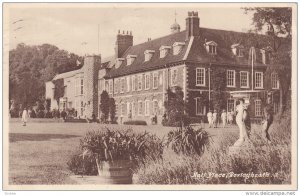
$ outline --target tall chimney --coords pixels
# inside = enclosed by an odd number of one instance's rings
[[[193,12],[188,12],[188,17],[186,19],[186,37],[187,39],[192,36],[199,36],[200,34],[200,21],[198,16],[198,12],[191,11]]]
[[[133,38],[132,34],[127,31],[127,35],[123,30],[123,34],[117,34],[117,37],[115,45],[115,57],[117,58],[121,58],[124,53],[129,47],[133,46]]]

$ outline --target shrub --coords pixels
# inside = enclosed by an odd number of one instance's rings
[[[173,116],[169,118],[165,118],[162,120],[162,124],[163,126],[176,127],[184,127],[190,125],[191,121],[191,119],[186,115],[182,115],[177,113],[176,115],[176,113],[172,115]]]
[[[52,113],[50,111],[46,111],[45,116],[45,118],[52,118]]]
[[[44,118],[45,116],[45,114],[43,110],[39,110],[37,113],[37,118]]]
[[[203,154],[204,150],[209,146],[209,138],[210,140],[208,133],[201,128],[200,128],[196,130],[189,126],[183,128],[179,128],[173,131],[170,131],[167,136],[167,145],[171,147],[174,151],[176,153],[182,153],[188,155],[195,155],[195,154],[199,155],[199,156]]]
[[[82,166],[85,159],[87,156],[91,161],[92,166],[97,168],[97,164],[101,161],[130,160],[133,164],[132,170],[141,164],[145,164],[147,161],[162,157],[163,149],[163,145],[161,140],[156,136],[150,134],[146,132],[137,134],[133,133],[131,129],[125,130],[111,130],[107,128],[105,129],[102,128],[100,131],[96,131],[88,132],[80,141],[80,148],[81,158],[76,157],[72,157],[69,162],[73,166],[68,168],[73,172],[82,171]],[[89,175],[94,175],[94,173],[89,173]],[[92,171],[87,169],[84,171]]]
[[[146,121],[140,120],[129,120],[131,121],[126,121],[122,124],[129,125],[147,125]]]
[[[178,154],[170,150],[163,153],[163,158],[147,162],[144,166],[139,168],[135,173],[137,176],[137,183],[142,184],[291,184],[291,131],[290,110],[285,115],[281,116],[281,121],[275,121],[270,127],[271,144],[266,143],[261,137],[260,132],[261,126],[252,126],[251,142],[254,144],[251,148],[241,151],[238,155],[229,155],[228,148],[233,145],[237,138],[237,134],[231,133],[224,133],[221,135],[215,136],[214,141],[210,143],[210,147],[200,156],[189,155],[182,153]],[[234,177],[230,178],[218,177],[208,177],[198,178],[192,177],[195,172],[207,174],[210,172],[218,174],[228,174],[232,172],[236,174],[244,173],[245,174],[262,174],[266,172],[272,175],[263,178],[243,177]]]
[[[68,162],[67,161],[68,169],[71,171],[76,175],[97,175],[98,172],[97,169],[95,162],[95,158],[93,157],[87,157],[83,158],[82,155],[83,154],[74,154],[74,156],[73,154]]]
[[[37,116],[35,110],[32,110],[30,116],[30,118],[36,118]]]

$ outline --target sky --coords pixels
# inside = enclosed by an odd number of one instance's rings
[[[200,27],[237,31],[244,32],[251,28],[251,14],[246,15],[242,9],[237,4],[233,5],[223,5],[222,7],[214,5],[180,3],[182,4],[41,4],[37,5],[31,4],[24,6],[13,6],[3,10],[8,12],[4,20],[8,24],[6,29],[9,34],[9,49],[15,48],[17,44],[22,43],[30,45],[37,45],[45,43],[53,44],[60,48],[79,55],[92,54],[101,54],[102,58],[114,54],[114,47],[118,30],[132,31],[134,44],[146,42],[148,38],[155,39],[170,34],[170,27],[174,22],[176,12],[176,21],[181,25],[181,30],[185,30],[185,20],[188,11],[198,11],[200,22]],[[99,33],[99,45],[98,42],[98,31]]]

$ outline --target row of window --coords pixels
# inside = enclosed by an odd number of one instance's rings
[[[137,102],[128,102],[126,103],[124,102],[118,105],[117,106],[117,111],[119,111],[120,116],[126,117],[124,116],[126,116],[130,118],[134,116],[143,116],[158,115],[159,113],[159,108],[161,107],[161,103],[160,103],[156,100],[151,101],[149,100],[141,101],[141,100]]]
[[[196,86],[206,86],[206,75],[205,68],[196,68]],[[236,87],[236,71],[234,70],[227,70],[226,76],[227,80],[227,87]],[[247,71],[240,71],[240,87],[243,88],[249,88],[249,72]],[[259,89],[263,88],[263,72],[255,72],[254,79],[255,82],[254,85],[255,88]],[[276,73],[272,73],[271,76],[271,87],[274,89],[279,89],[279,83],[278,76]]]
[[[106,80],[105,83],[104,89],[110,94],[114,93],[115,94],[128,92],[133,91],[137,91],[153,89],[158,89],[159,84],[162,84],[162,79],[157,70],[156,72],[128,76],[121,78],[117,78],[114,80],[114,84],[113,85],[113,80]],[[177,68],[173,68],[170,72],[170,86],[174,86],[178,85],[178,72]],[[102,91],[102,86],[99,80],[99,90]]]

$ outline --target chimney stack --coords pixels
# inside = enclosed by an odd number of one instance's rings
[[[117,35],[117,39],[115,45],[115,57],[117,58],[121,58],[124,53],[127,49],[133,45],[133,38],[132,33],[131,31],[127,31],[125,35],[125,31],[123,29],[123,34],[118,33]]]
[[[200,34],[200,20],[198,16],[198,12],[191,11],[193,12],[188,12],[188,17],[186,19],[186,37],[187,39],[192,36],[199,36]]]

